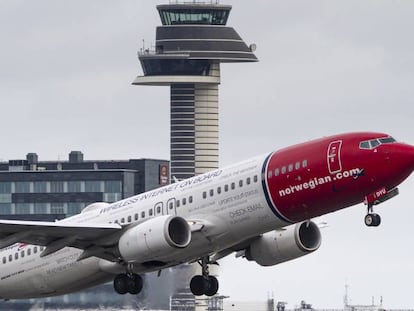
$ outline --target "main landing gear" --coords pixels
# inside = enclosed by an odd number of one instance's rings
[[[129,293],[133,295],[136,295],[140,293],[143,287],[143,282],[142,277],[134,273],[126,273],[124,274],[118,274],[115,278],[113,282],[114,288],[117,293],[123,295],[127,293]]]
[[[190,288],[193,295],[198,296],[204,295],[209,296],[214,296],[218,292],[219,284],[217,278],[209,275],[209,269],[208,265],[211,263],[208,256],[200,258],[202,259],[199,262],[202,268],[202,275],[197,275],[192,278],[190,284]]]
[[[367,211],[367,215],[365,216],[364,221],[366,226],[371,226],[376,227],[380,225],[381,223],[381,218],[379,214],[373,213],[373,207],[372,205],[368,205]]]

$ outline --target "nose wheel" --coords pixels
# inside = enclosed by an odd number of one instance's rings
[[[365,225],[371,227],[378,227],[381,223],[381,218],[379,214],[373,213],[373,208],[372,206],[368,206],[368,209],[367,214],[364,219]]]
[[[202,275],[197,275],[192,278],[190,284],[190,288],[193,295],[198,296],[204,295],[209,296],[214,296],[218,291],[219,287],[219,283],[216,277],[209,275],[209,269],[208,264],[210,264],[209,257],[203,257],[199,262],[202,268]]]

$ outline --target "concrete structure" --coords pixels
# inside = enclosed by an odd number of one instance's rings
[[[182,3],[178,2],[157,6],[162,22],[162,26],[157,27],[155,50],[143,49],[139,52],[139,58],[145,75],[135,78],[133,85],[165,85],[171,87],[170,103],[171,115],[171,177],[180,180],[218,168],[219,160],[219,123],[218,86],[220,82],[220,63],[256,62],[257,58],[253,53],[255,45],[247,46],[234,29],[226,26],[230,12],[231,6],[218,4],[218,1],[204,2],[188,2]]]

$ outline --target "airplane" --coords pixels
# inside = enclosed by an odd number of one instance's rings
[[[184,263],[200,263],[202,272],[190,280],[190,289],[194,295],[215,295],[220,287],[217,278],[209,273],[209,266],[232,253],[263,266],[271,266],[315,252],[321,244],[321,232],[313,218],[364,202],[367,210],[364,221],[367,226],[374,227],[380,225],[381,219],[373,208],[398,194],[398,186],[414,171],[414,146],[398,142],[386,133],[356,132],[326,137],[289,147],[181,181],[113,203],[98,202],[85,207],[80,214],[54,222],[0,220],[0,298],[5,300],[53,296],[74,292],[113,280],[114,290],[120,294],[137,294],[144,288],[141,274],[157,271]]]

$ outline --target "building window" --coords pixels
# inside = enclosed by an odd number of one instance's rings
[[[34,213],[37,214],[46,214],[48,213],[47,208],[47,203],[35,203],[34,206]]]
[[[37,193],[46,193],[47,191],[47,182],[43,181],[38,181],[34,182],[34,192]]]
[[[62,181],[52,181],[50,185],[51,187],[51,193],[60,193],[64,192],[64,182]]]
[[[64,203],[51,203],[51,214],[65,214],[64,207]]]
[[[85,192],[101,192],[101,182],[99,181],[86,181],[85,184]]]
[[[68,192],[74,193],[77,192],[81,192],[81,181],[68,181]]]
[[[121,193],[121,182],[119,181],[105,181],[104,184],[104,192],[109,193]]]
[[[11,193],[11,182],[0,182],[0,193],[3,194],[7,194]]]
[[[69,202],[68,205],[68,212],[67,210],[68,215],[74,215],[79,214],[84,206],[84,203],[73,202]]]
[[[30,193],[30,182],[15,182],[15,193]]]
[[[11,208],[11,203],[0,203],[0,214],[3,215],[8,215],[12,213]]]
[[[17,214],[30,214],[30,203],[16,203],[15,208],[16,215]]]

